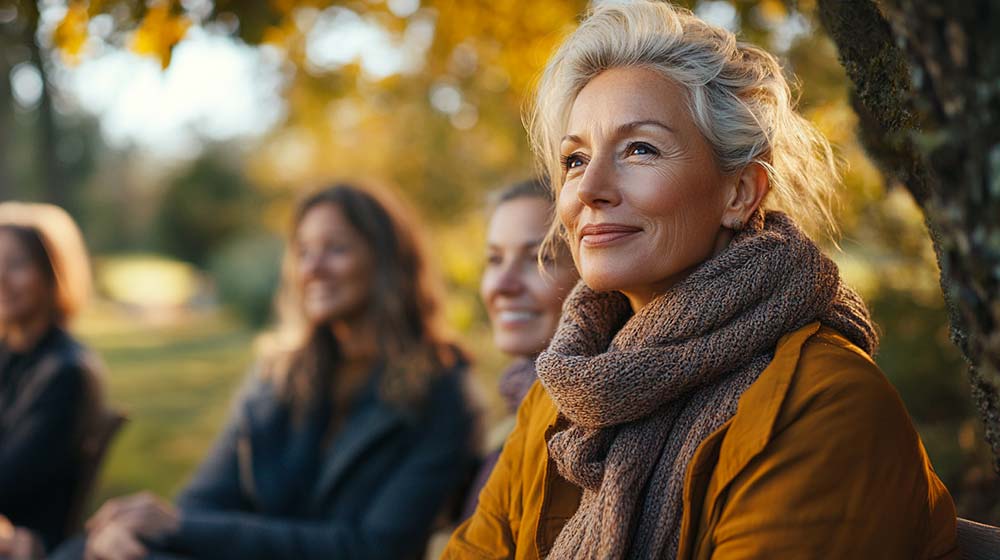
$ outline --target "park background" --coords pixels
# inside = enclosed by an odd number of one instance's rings
[[[507,0],[360,0],[347,2],[278,0],[89,0],[0,0],[0,199],[44,200],[64,206],[79,221],[94,258],[97,296],[74,330],[104,358],[110,401],[130,417],[107,457],[95,501],[142,489],[172,497],[204,455],[227,414],[233,393],[254,358],[256,338],[268,328],[284,238],[293,204],[305,192],[339,178],[365,178],[387,185],[405,199],[422,219],[430,253],[447,288],[447,321],[476,359],[474,375],[495,420],[501,412],[493,387],[505,361],[491,346],[485,314],[476,292],[483,259],[486,194],[534,171],[520,116],[546,58],[587,9],[587,2]],[[970,397],[965,365],[950,342],[934,256],[920,211],[904,188],[886,182],[859,146],[849,87],[833,46],[818,24],[813,0],[705,1],[684,3],[698,14],[777,54],[799,85],[800,110],[830,138],[844,163],[839,242],[824,245],[847,279],[870,303],[883,337],[877,361],[904,399],[938,472],[956,499],[960,516],[1000,524],[1000,490]]]

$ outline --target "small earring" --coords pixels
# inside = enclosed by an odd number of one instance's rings
[[[743,228],[743,224],[742,220],[737,219],[730,221],[729,228],[737,232],[742,230]]]

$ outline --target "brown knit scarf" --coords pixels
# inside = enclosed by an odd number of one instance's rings
[[[559,534],[548,559],[675,559],[679,542],[685,469],[702,441],[734,415],[740,397],[770,363],[779,338],[817,319],[834,328],[871,355],[877,347],[877,335],[862,300],[840,281],[838,269],[783,213],[758,213],[724,251],[699,266],[687,278],[633,314],[626,298],[618,292],[596,293],[580,283],[566,301],[560,325],[550,347],[537,358],[537,374],[570,427],[553,435],[548,442],[549,453],[563,477],[584,489],[580,507]]]

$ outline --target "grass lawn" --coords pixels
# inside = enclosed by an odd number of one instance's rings
[[[218,314],[197,315],[153,323],[106,307],[90,313],[81,320],[75,331],[90,347],[99,353],[107,367],[105,384],[110,404],[128,414],[129,420],[113,443],[102,470],[100,483],[94,498],[95,507],[108,498],[140,490],[149,490],[166,497],[173,497],[203,457],[226,419],[231,400],[253,358],[253,333],[241,325]]]

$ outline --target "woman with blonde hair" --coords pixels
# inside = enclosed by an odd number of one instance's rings
[[[531,127],[536,153],[552,176],[558,219],[552,233],[565,237],[583,281],[566,300],[559,328],[536,364],[539,379],[519,411],[518,423],[480,497],[477,512],[454,533],[444,558],[646,559],[651,558],[956,558],[955,508],[950,496],[934,471],[900,398],[871,358],[877,347],[876,329],[862,300],[841,280],[837,267],[806,234],[835,230],[829,207],[838,178],[829,142],[794,110],[789,87],[774,56],[668,3],[639,1],[599,5],[551,58],[541,81]]]
[[[400,559],[420,557],[434,518],[465,476],[472,463],[472,420],[463,390],[465,356],[444,334],[438,322],[439,298],[413,227],[388,198],[351,185],[341,183],[307,197],[299,206],[293,220],[282,281],[280,343],[260,361],[218,442],[173,506],[146,492],[108,502],[89,520],[84,557],[96,559],[145,559],[146,555],[214,559]],[[79,545],[60,557],[79,555]]]
[[[73,219],[60,208],[45,204],[8,202],[0,204],[0,554],[24,555],[11,550],[32,539],[28,535],[36,535],[49,550],[64,538],[69,528],[73,496],[77,495],[83,447],[101,408],[98,368],[92,355],[68,333],[69,324],[87,300],[91,286],[89,261],[83,239]]]
[[[552,221],[553,194],[547,182],[533,179],[516,183],[496,193],[491,205],[487,231],[486,264],[481,278],[480,294],[492,327],[494,345],[513,360],[500,376],[499,390],[511,418],[535,380],[535,360],[540,352],[546,348],[558,324],[563,302],[579,278],[566,248],[560,244],[555,251],[543,251],[544,240]],[[493,446],[486,455],[468,493],[462,516],[463,520],[471,515],[476,505],[479,494],[498,458],[500,443],[509,433],[512,424],[508,421],[493,428],[487,438]]]

